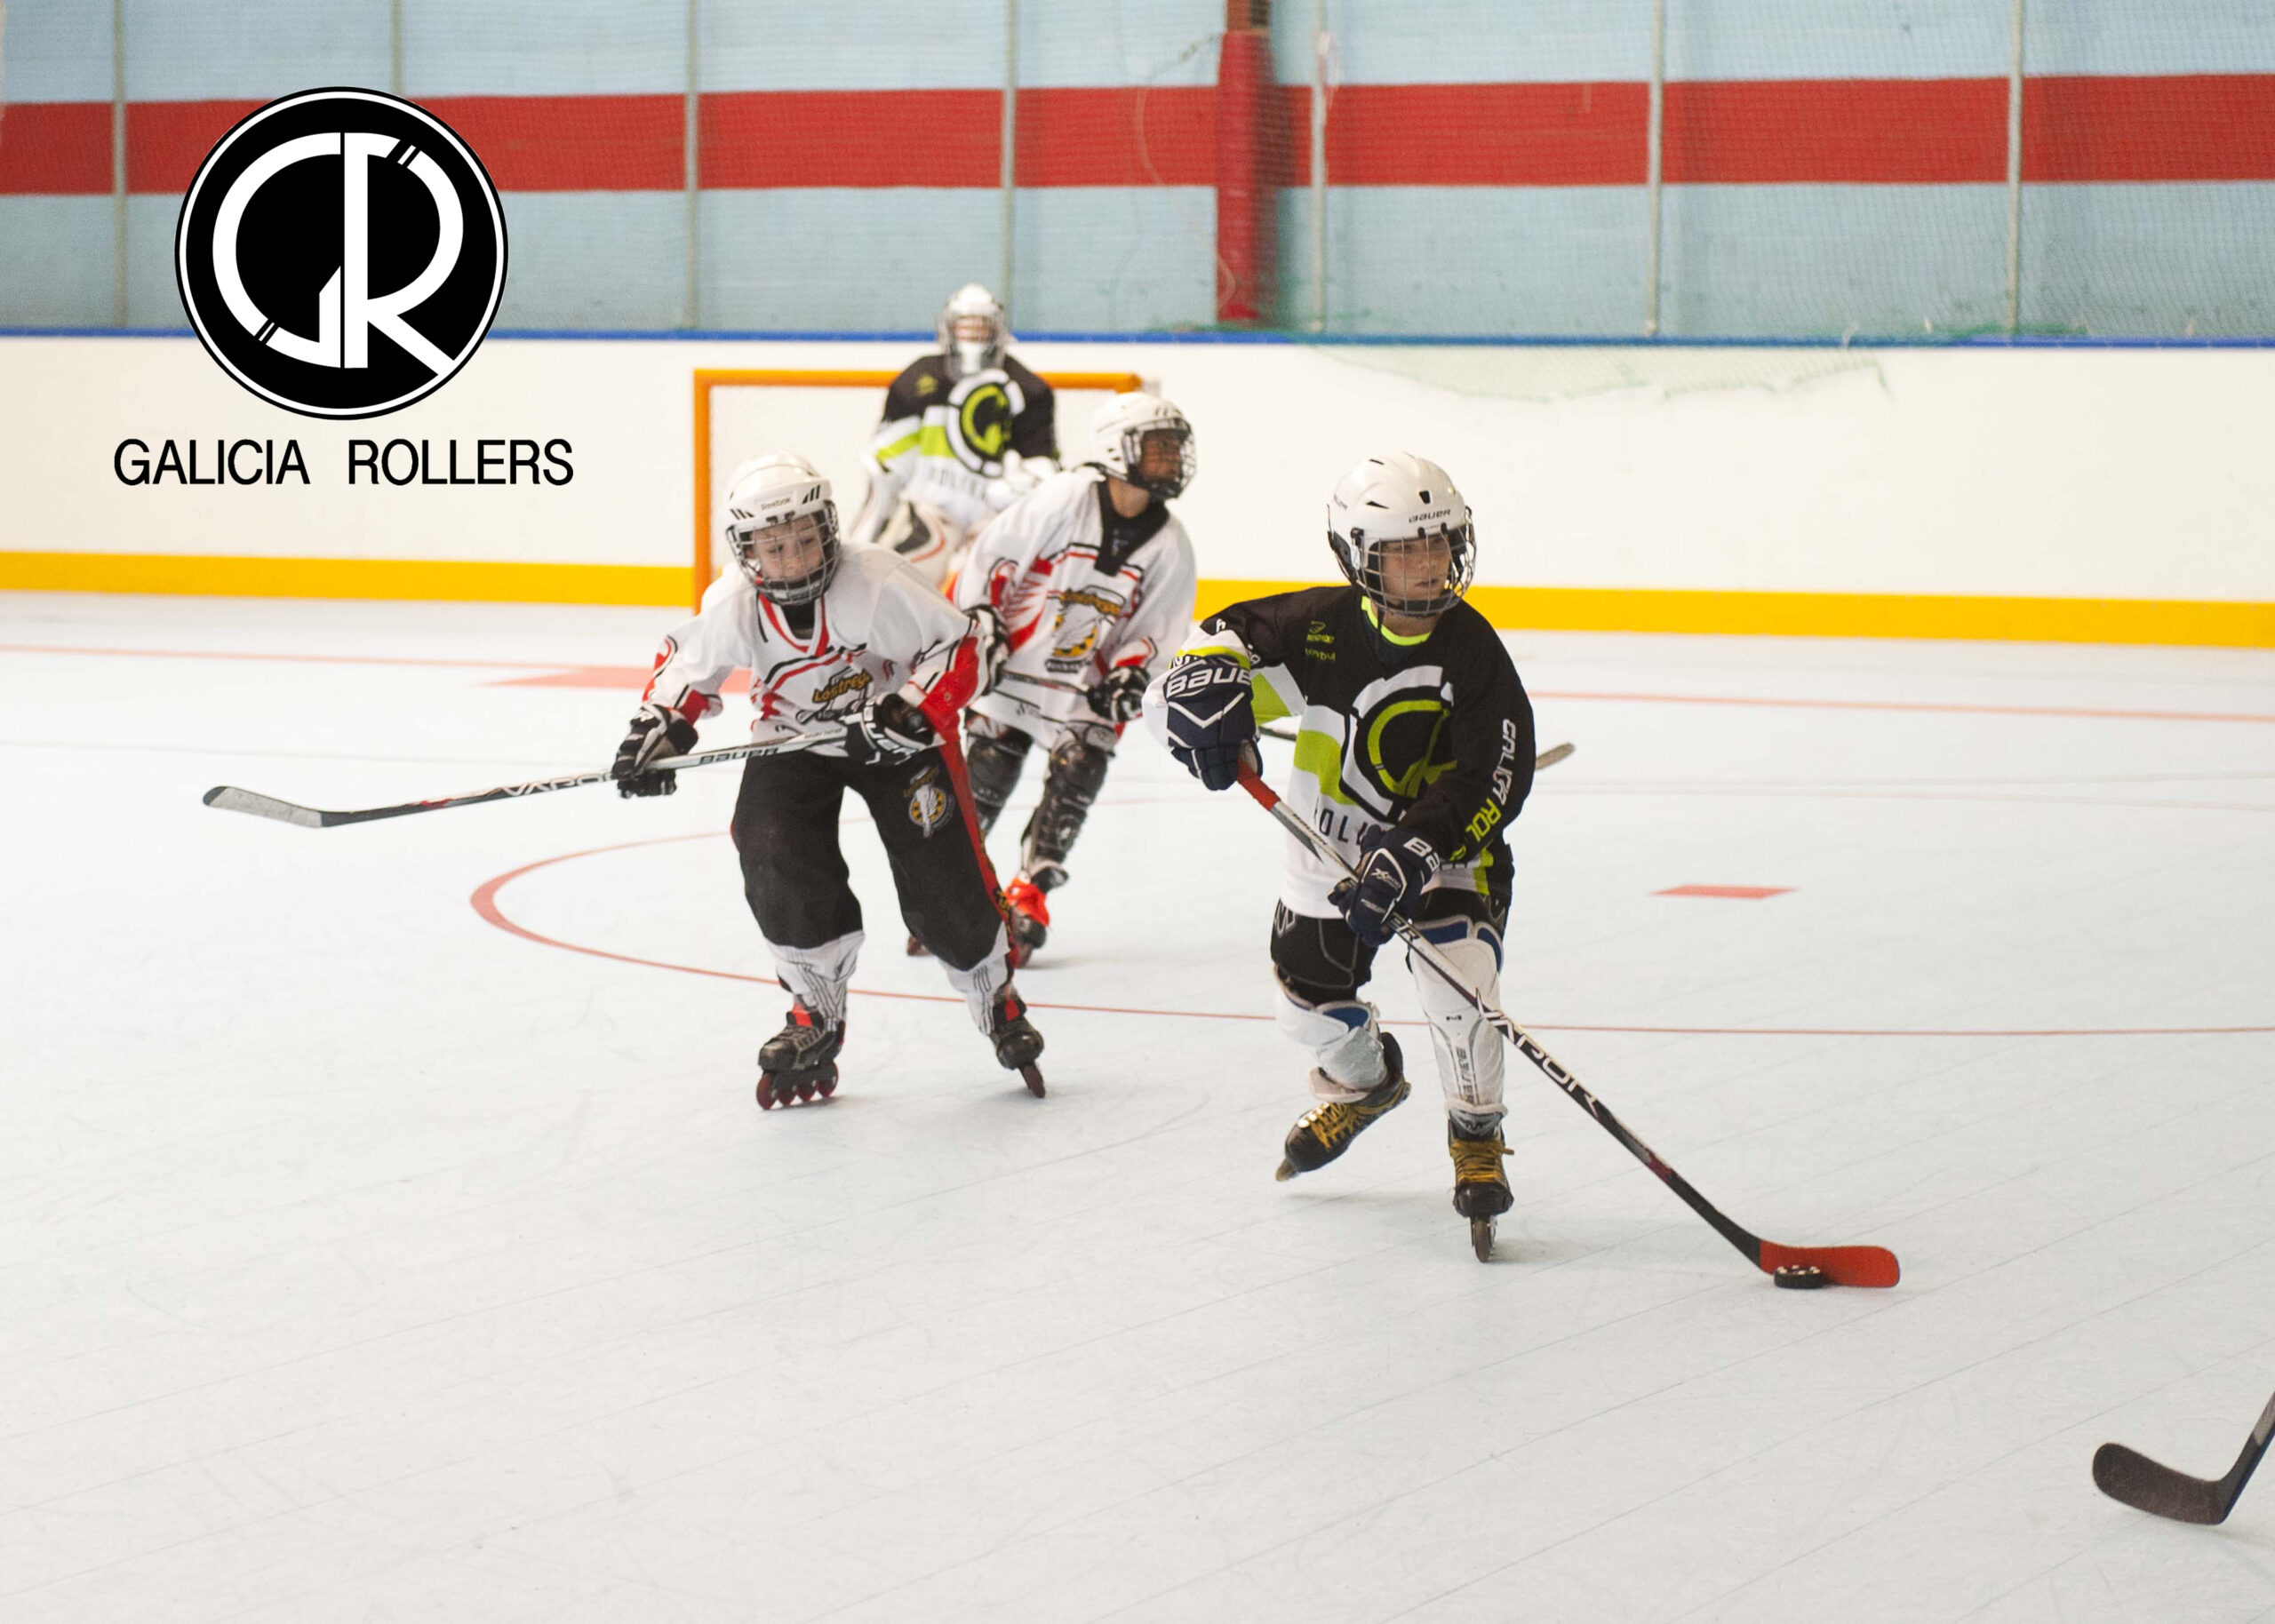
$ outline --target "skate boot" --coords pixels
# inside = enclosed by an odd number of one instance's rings
[[[988,1035],[1001,1066],[1018,1071],[1030,1093],[1038,1098],[1045,1096],[1044,1079],[1034,1063],[1044,1047],[1043,1039],[1027,1018],[1026,1007],[1009,983],[998,993],[989,1014]]]
[[[794,1000],[783,1029],[762,1046],[758,1057],[762,1071],[755,1095],[762,1109],[832,1096],[839,1079],[835,1061],[843,1043],[844,1024],[827,1025],[820,1022],[801,1001]]]
[[[1501,1165],[1506,1151],[1497,1120],[1480,1133],[1475,1127],[1465,1127],[1457,1119],[1449,1119],[1449,1150],[1455,1166],[1454,1209],[1470,1221],[1473,1248],[1480,1262],[1490,1262],[1495,1219],[1513,1206],[1513,1194]]]
[[[1027,963],[1046,943],[1050,920],[1043,888],[1023,875],[1011,880],[1004,888],[1007,931],[1019,955],[1018,963]]]
[[[1283,1182],[1300,1174],[1313,1172],[1339,1157],[1361,1131],[1409,1097],[1409,1086],[1403,1073],[1401,1052],[1395,1039],[1386,1031],[1380,1036],[1385,1072],[1384,1080],[1359,1101],[1321,1103],[1305,1114],[1289,1133],[1274,1179]]]

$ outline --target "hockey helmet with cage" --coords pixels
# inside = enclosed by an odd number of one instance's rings
[[[1192,426],[1179,409],[1163,398],[1143,392],[1116,394],[1099,408],[1091,424],[1089,461],[1115,478],[1141,488],[1162,501],[1177,497],[1188,487],[1197,470],[1197,455]],[[1175,474],[1147,473],[1145,454],[1146,436],[1164,434],[1175,436],[1177,468]]]
[[[742,463],[734,472],[727,491],[725,532],[735,561],[761,594],[778,605],[792,606],[812,602],[825,593],[839,566],[842,537],[829,482],[802,457],[779,453]]]
[[[958,290],[941,309],[936,327],[937,338],[952,377],[960,378],[999,366],[1010,338],[1005,309],[984,286],[972,283]]]
[[[1471,584],[1476,561],[1472,512],[1444,468],[1428,459],[1401,452],[1367,458],[1343,478],[1331,495],[1329,508],[1330,545],[1346,577],[1382,612],[1427,617],[1443,613],[1461,599]],[[1384,572],[1385,553],[1392,545],[1442,537],[1448,550],[1446,572],[1426,592],[1414,593],[1410,580],[1400,583],[1409,590],[1393,594]]]

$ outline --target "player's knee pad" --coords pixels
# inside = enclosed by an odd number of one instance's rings
[[[1284,975],[1275,975],[1279,994],[1275,1006],[1275,1022],[1284,1034],[1310,1051],[1318,1063],[1311,1079],[1314,1094],[1324,1099],[1355,1100],[1383,1082],[1385,1071],[1375,1007],[1362,1000],[1337,999],[1314,1001],[1296,990]]]
[[[1439,1076],[1449,1110],[1473,1119],[1497,1117],[1502,1111],[1504,1055],[1501,1036],[1474,1007],[1455,991],[1435,972],[1409,957],[1419,999],[1430,1026]],[[1498,1002],[1498,935],[1490,926],[1471,919],[1450,919],[1425,925],[1423,933],[1466,983],[1489,1002]]]
[[[782,984],[820,1019],[834,1025],[843,1021],[847,990],[865,936],[858,929],[812,948],[790,947],[770,942],[768,945]]]
[[[983,832],[992,829],[1018,778],[1032,742],[1025,733],[1007,728],[999,732],[980,730],[980,718],[970,717],[970,735],[966,745],[967,769],[976,810]]]
[[[1106,780],[1113,753],[1075,732],[1060,742],[1051,752],[1042,800],[1027,825],[1023,842],[1023,865],[1031,874],[1044,867],[1061,867]]]

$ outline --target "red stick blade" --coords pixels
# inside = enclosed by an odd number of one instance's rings
[[[1792,1247],[1764,1240],[1761,1244],[1759,1265],[1766,1274],[1783,1265],[1800,1265],[1817,1267],[1834,1285],[1876,1288],[1894,1287],[1900,1278],[1900,1267],[1895,1254],[1885,1248],[1875,1246]]]

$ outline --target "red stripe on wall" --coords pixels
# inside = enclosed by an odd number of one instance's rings
[[[2275,179],[2275,75],[2127,77],[2055,76],[2027,81],[2024,101],[2024,179],[2042,182],[2243,181]]]
[[[1671,184],[1999,184],[2005,176],[2006,82],[1999,79],[1683,82],[1667,86],[1665,177]],[[1350,85],[1333,94],[1328,134],[1329,179],[1337,185],[1508,187],[1640,185],[1644,178],[1647,91],[1640,84]],[[1000,99],[994,91],[720,92],[701,100],[702,182],[711,187],[994,187],[999,181]],[[2024,90],[2025,178],[2034,182],[2275,181],[2275,75],[2034,78]],[[668,95],[443,98],[430,106],[467,139],[506,191],[663,191],[682,185],[682,100]],[[1029,187],[1214,186],[1215,92],[1212,87],[1036,89],[1019,93],[1018,180]],[[0,115],[0,194],[100,195],[110,189],[108,103],[19,104]],[[180,194],[213,144],[254,102],[139,102],[129,108],[129,188],[139,194]],[[1277,86],[1281,185],[1308,183],[1308,90]]]
[[[127,171],[129,191],[138,194],[185,194],[207,154],[227,131],[263,102],[231,101],[146,102],[130,104],[127,110],[128,161]]]
[[[2005,181],[2008,84],[2003,78],[1894,81],[1685,82],[1665,86],[1664,177],[1667,184],[1968,184]]]
[[[727,92],[701,98],[699,146],[702,184],[707,187],[991,187],[1000,183],[1001,96],[987,91],[823,92]]]
[[[568,98],[499,97],[443,98],[421,102],[473,148],[500,190],[518,192],[678,190],[684,185],[684,101],[677,95],[618,95]]]
[[[1491,84],[1351,85],[1335,91],[1329,107],[1326,167],[1333,184],[1538,187],[1643,184],[1647,162],[1648,87],[1634,83]],[[1307,88],[1281,87],[1291,130],[1290,184],[1309,184],[1309,97]]]
[[[108,193],[111,189],[111,108],[108,103],[20,103],[0,109],[0,195],[79,195]]]

